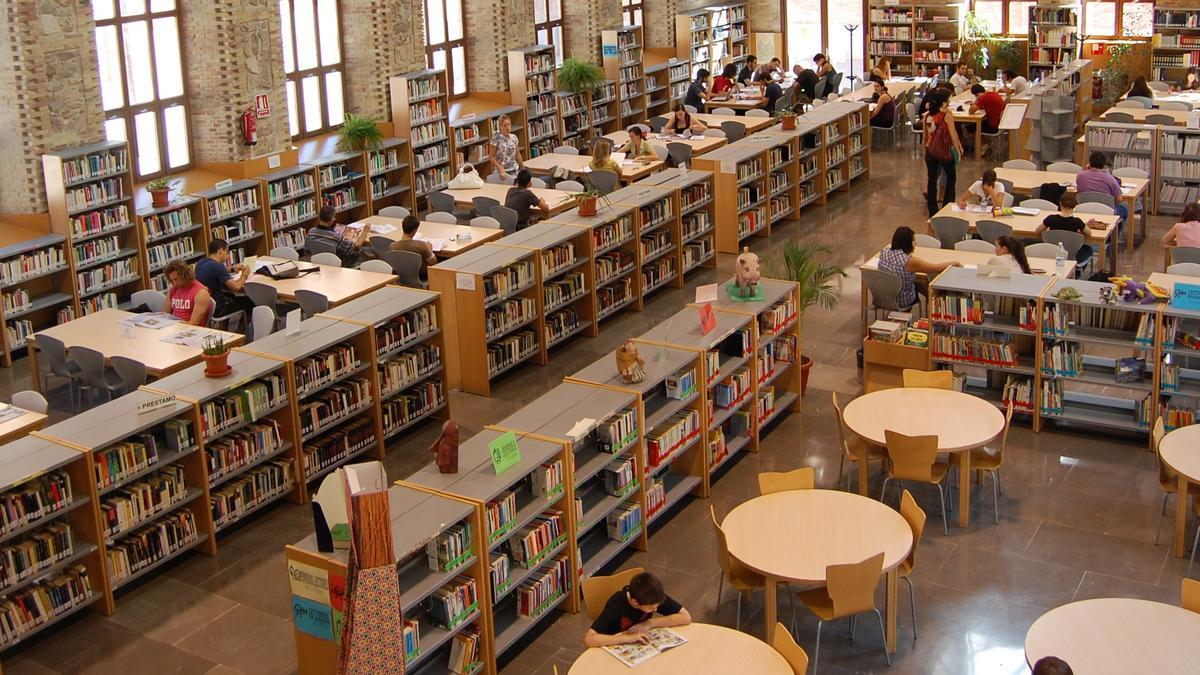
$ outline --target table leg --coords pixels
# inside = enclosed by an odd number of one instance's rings
[[[976,120],[974,124],[975,131],[974,135],[975,151],[974,149],[975,160],[981,160],[982,156],[981,120]]]
[[[770,576],[765,577],[764,603],[765,605],[764,614],[766,641],[769,644],[773,644],[773,633],[775,629],[777,621],[777,600],[778,580]]]
[[[861,269],[860,272],[860,300],[861,324],[860,339],[865,338],[867,333],[867,323],[868,289],[865,279],[861,278]]]
[[[889,652],[895,652],[897,636],[897,622],[898,608],[897,604],[898,584],[898,575],[897,568],[893,568],[886,573],[886,599],[885,603],[886,621],[886,647]]]
[[[970,450],[964,450],[958,453],[960,466],[959,483],[959,526],[966,529],[970,524]]]
[[[33,339],[28,339],[26,343],[28,359],[30,364],[32,385],[34,390],[44,395],[46,394],[42,389],[42,382],[39,374],[39,370],[37,360],[37,350]]]
[[[1178,478],[1176,498],[1174,553],[1176,557],[1183,557],[1185,552],[1187,535],[1186,531],[1188,502],[1188,479],[1181,474]]]
[[[869,497],[869,463],[865,456],[864,458],[857,462],[858,468],[858,491],[861,496]]]

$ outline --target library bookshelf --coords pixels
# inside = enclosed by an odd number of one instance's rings
[[[524,121],[524,106],[510,106],[506,105],[483,111],[466,114],[450,122],[452,151],[455,173],[466,163],[471,163],[482,176],[491,173],[488,148],[494,135],[499,132],[499,118],[506,114],[512,122],[512,133],[523,139],[527,137]]]
[[[894,73],[904,75],[915,75],[917,70],[914,64],[914,42],[916,35],[913,6],[909,4],[896,4],[877,2],[872,2],[869,10],[871,23],[869,31],[868,53],[871,59],[872,68],[884,56],[888,57]]]
[[[1158,160],[1149,172],[1154,180],[1155,212],[1174,214],[1181,212],[1185,204],[1200,201],[1200,130],[1174,126],[1160,126],[1157,138]]]
[[[691,77],[690,60],[672,57],[667,61],[647,66],[645,70],[647,103],[647,115],[651,117],[670,114],[675,104],[684,100]]]
[[[804,120],[823,124],[823,144],[826,156],[826,188],[829,193],[835,190],[849,191],[850,182],[860,177],[869,177],[870,164],[871,128],[868,123],[868,105],[862,101],[841,101],[828,104],[805,115]]]
[[[953,73],[959,58],[964,5],[948,3],[898,3],[877,1],[870,4],[870,26],[868,34],[868,48],[873,67],[884,56],[889,57],[894,74],[947,78]]]
[[[445,314],[444,329],[448,343],[446,369],[449,386],[488,397],[491,380],[533,358],[544,364],[544,322],[537,310],[540,293],[534,250],[493,244],[486,244],[429,268],[430,288],[441,294]]]
[[[562,136],[562,144],[576,148],[581,154],[588,153],[590,145],[595,136],[592,132],[590,99],[592,94],[586,91],[576,93],[565,91],[556,91],[557,101],[558,123]]]
[[[1152,80],[1180,83],[1184,82],[1188,67],[1200,66],[1200,7],[1167,7],[1154,9],[1151,65]]]
[[[67,252],[75,287],[71,304],[59,305],[56,319],[60,322],[104,308],[116,308],[126,302],[134,289],[143,287],[137,231],[133,211],[133,182],[128,143],[107,141],[43,153],[42,160],[52,232],[67,237]]]
[[[162,272],[172,260],[181,259],[192,264],[207,253],[208,238],[203,200],[193,196],[180,196],[176,201],[165,207],[150,207],[139,209],[136,213],[138,228],[141,232],[142,264],[149,278],[147,287],[165,293],[168,289],[169,283]]]
[[[370,190],[370,208],[367,215],[377,214],[382,208],[389,206],[401,206],[415,212],[416,206],[413,197],[413,181],[411,159],[408,140],[402,138],[390,138],[383,140],[378,149],[366,151],[366,164]]]
[[[536,294],[536,313],[542,317],[543,331],[541,343],[543,363],[548,361],[550,350],[564,344],[574,336],[584,334],[594,338],[598,333],[595,297],[595,270],[591,251],[593,244],[591,230],[582,227],[548,222],[543,222],[526,228],[504,238],[503,245],[536,251],[537,286],[541,291]]]
[[[635,307],[639,312],[644,308],[645,298],[668,285],[677,288],[683,288],[682,261],[682,234],[679,214],[678,189],[670,185],[643,185],[639,182],[608,194],[609,200],[615,204],[633,207],[633,221],[635,236],[638,242],[635,264],[640,273],[633,276],[634,284]]]
[[[577,226],[589,229],[592,234],[592,254],[596,317],[597,324],[625,309],[635,305],[634,282],[639,243],[634,226],[634,207],[609,203],[599,207],[596,216],[580,216],[577,208],[552,216],[547,222]]]
[[[229,262],[236,264],[252,256],[264,255],[269,252],[271,243],[267,233],[270,228],[260,200],[260,182],[253,180],[244,179],[233,181],[231,185],[195,193],[201,199],[208,241],[220,238],[229,243]]]
[[[592,138],[615,132],[625,127],[621,126],[619,117],[620,105],[617,95],[617,83],[613,80],[604,80],[599,89],[589,93],[590,121]]]
[[[59,311],[74,306],[74,287],[66,236],[8,223],[0,223],[0,299],[2,303],[5,330],[0,335],[0,359],[5,367],[11,367],[14,352],[23,349],[28,336],[59,321]]]
[[[731,3],[688,11],[675,15],[676,55],[677,59],[690,61],[692,78],[700,68],[707,69],[714,76],[720,73],[724,64],[733,63],[740,66],[749,54],[749,37],[747,7],[746,3]]]
[[[317,176],[318,209],[325,206],[332,206],[339,218],[350,223],[371,215],[368,201],[372,193],[366,169],[366,157],[364,153],[356,152],[336,152],[307,161],[315,168]],[[448,163],[448,150],[444,160]],[[415,155],[413,164],[418,164]]]
[[[555,62],[555,47],[551,45],[537,45],[507,52],[509,89],[513,105],[521,106],[525,110],[527,123],[527,134],[525,148],[527,157],[535,157],[552,152],[560,143],[559,95],[557,85]]]
[[[617,85],[619,108],[620,129],[635,123],[645,121],[647,104],[645,73],[643,60],[644,40],[642,26],[623,26],[614,30],[605,30],[601,33],[603,69],[606,77],[613,80]]]
[[[640,181],[638,185],[676,186],[679,190],[681,261],[682,277],[701,268],[716,268],[715,239],[715,214],[713,182],[713,174],[707,171],[689,170],[685,173],[678,171],[665,171],[656,173]]]
[[[444,189],[451,177],[448,86],[445,71],[440,69],[428,69],[389,77],[392,122],[397,136],[407,140],[411,151],[411,168],[413,179],[414,203],[418,209],[429,192]]]
[[[1029,79],[1032,80],[1045,77],[1058,67],[1067,65],[1080,57],[1081,40],[1080,33],[1080,7],[1078,3],[1063,2],[1065,3],[1041,3],[1028,7],[1029,15],[1028,27],[1029,31],[1028,49]]]
[[[391,537],[399,573],[401,610],[406,632],[405,672],[437,672],[435,661],[446,662],[452,651],[461,655],[465,650],[458,672],[495,674],[494,664],[480,638],[471,633],[482,634],[484,625],[482,596],[487,570],[478,551],[484,550],[482,534],[484,527],[478,511],[471,502],[406,485],[391,485],[388,490]],[[327,578],[328,596],[322,598],[305,588],[305,595],[293,594],[293,602],[329,615],[329,630],[319,634],[296,627],[294,633],[301,675],[325,675],[336,672],[342,625],[339,617],[345,613],[345,589],[348,572],[348,549],[321,552],[314,534],[285,549],[290,578],[302,578],[307,574]],[[439,613],[448,605],[441,590],[468,580],[475,585],[476,601],[462,607],[445,622],[431,609],[436,603]],[[414,523],[430,523],[430,529],[414,527]],[[412,647],[406,642],[412,632]]]
[[[257,177],[260,184],[260,202],[266,207],[271,235],[271,247],[290,246],[299,250],[303,248],[307,229],[315,223],[320,209],[317,188],[317,172],[314,166],[307,164],[299,164],[293,167],[280,169]]]

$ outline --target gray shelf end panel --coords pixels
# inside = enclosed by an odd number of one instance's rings
[[[520,246],[529,248],[542,249],[550,248],[586,233],[588,231],[578,226],[543,221],[505,237],[497,242],[504,245]],[[576,251],[577,256],[584,252]]]
[[[379,326],[393,318],[437,299],[437,293],[433,292],[399,286],[388,285],[317,315],[329,319],[350,319]]]
[[[685,188],[700,182],[711,179],[712,172],[691,169],[681,176],[679,170],[669,171],[665,170],[654,173],[638,182],[639,184],[658,185],[670,184],[674,187]]]
[[[248,348],[253,351],[272,356],[293,360],[303,358],[337,344],[352,339],[366,328],[357,324],[352,324],[322,317],[314,317],[301,322],[299,335],[289,335],[284,331],[277,332],[253,343]],[[369,358],[370,354],[357,354],[360,361]]]
[[[1006,278],[980,276],[976,270],[963,268],[949,268],[938,277],[933,284],[934,289],[943,292],[973,293],[1002,295],[1023,298],[1036,299],[1055,278],[1045,275],[1026,274],[1015,272]]]
[[[81,457],[80,452],[49,440],[33,436],[27,436],[0,446],[0,490],[7,490],[42,474],[59,468]]]
[[[486,429],[459,446],[459,472],[455,474],[441,474],[435,463],[424,466],[405,481],[478,501],[489,501],[508,490],[538,466],[564,449],[562,445],[536,439],[516,433],[521,456],[520,462],[500,475],[496,474],[487,445],[506,433],[490,429]]]
[[[525,433],[554,438],[566,438],[567,433],[580,419],[589,418],[601,421],[625,406],[632,405],[636,399],[632,394],[579,383],[565,382],[555,387],[508,417],[496,423],[498,427],[515,429]]]
[[[285,365],[284,361],[235,350],[230,352],[228,362],[233,372],[229,376],[217,378],[207,377],[204,373],[205,365],[198,364],[148,384],[148,388],[175,394],[189,399],[203,402],[229,392],[235,388],[240,387]]]
[[[707,350],[715,348],[726,338],[742,327],[750,323],[753,317],[745,314],[729,312],[714,312],[716,320],[716,328],[706,334],[701,331],[698,307],[686,307],[637,338],[641,340],[666,343],[674,346],[699,348]]]
[[[162,394],[144,390],[137,390],[46,428],[40,432],[47,436],[69,442],[79,447],[91,449],[100,449],[189,411],[191,405],[180,401],[145,412],[139,412],[137,406],[161,398]],[[193,429],[193,434],[199,434],[199,429]]]
[[[639,383],[625,383],[617,371],[615,352],[610,352],[583,369],[570,376],[575,380],[629,389],[646,394],[658,386],[669,376],[684,368],[689,362],[697,357],[695,351],[641,344],[638,353],[645,362],[645,379]],[[697,382],[701,381],[699,372],[697,374]]]

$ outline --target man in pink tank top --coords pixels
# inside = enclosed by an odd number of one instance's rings
[[[168,265],[164,273],[171,285],[167,294],[167,303],[171,314],[189,324],[203,326],[207,324],[213,305],[209,291],[204,285],[196,280],[191,265],[181,260],[175,260]]]

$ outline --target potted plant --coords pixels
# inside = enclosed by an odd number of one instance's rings
[[[566,57],[557,72],[557,87],[561,90],[568,91],[575,94],[598,89],[604,81],[604,75],[602,70],[594,64],[577,58],[573,56]]]
[[[848,275],[840,266],[823,262],[820,257],[833,251],[829,246],[809,241],[793,241],[785,241],[779,254],[768,259],[765,266],[768,276],[796,282],[799,286],[799,316],[801,336],[803,329],[803,317],[805,310],[814,305],[829,309],[835,308],[840,301],[841,279]],[[801,396],[805,391],[812,360],[801,353]]]
[[[610,205],[609,201],[606,196],[585,178],[581,180],[584,186],[583,191],[569,194],[575,201],[578,208],[578,212],[580,216],[596,216],[599,202],[603,202],[606,207]]]
[[[230,348],[224,341],[223,336],[206,337],[202,347],[202,357],[205,363],[204,374],[208,377],[222,377],[230,373],[231,369],[228,363],[228,359]]]
[[[798,114],[793,107],[782,107],[774,112],[774,117],[781,122],[783,130],[795,130],[797,118]]]
[[[337,150],[343,152],[353,152],[372,151],[378,149],[382,143],[383,134],[375,120],[366,116],[347,114],[342,126],[338,129],[338,137]]]
[[[179,182],[174,176],[168,175],[153,179],[146,184],[146,190],[151,194],[153,207],[164,207],[169,205],[171,191],[176,188]]]

